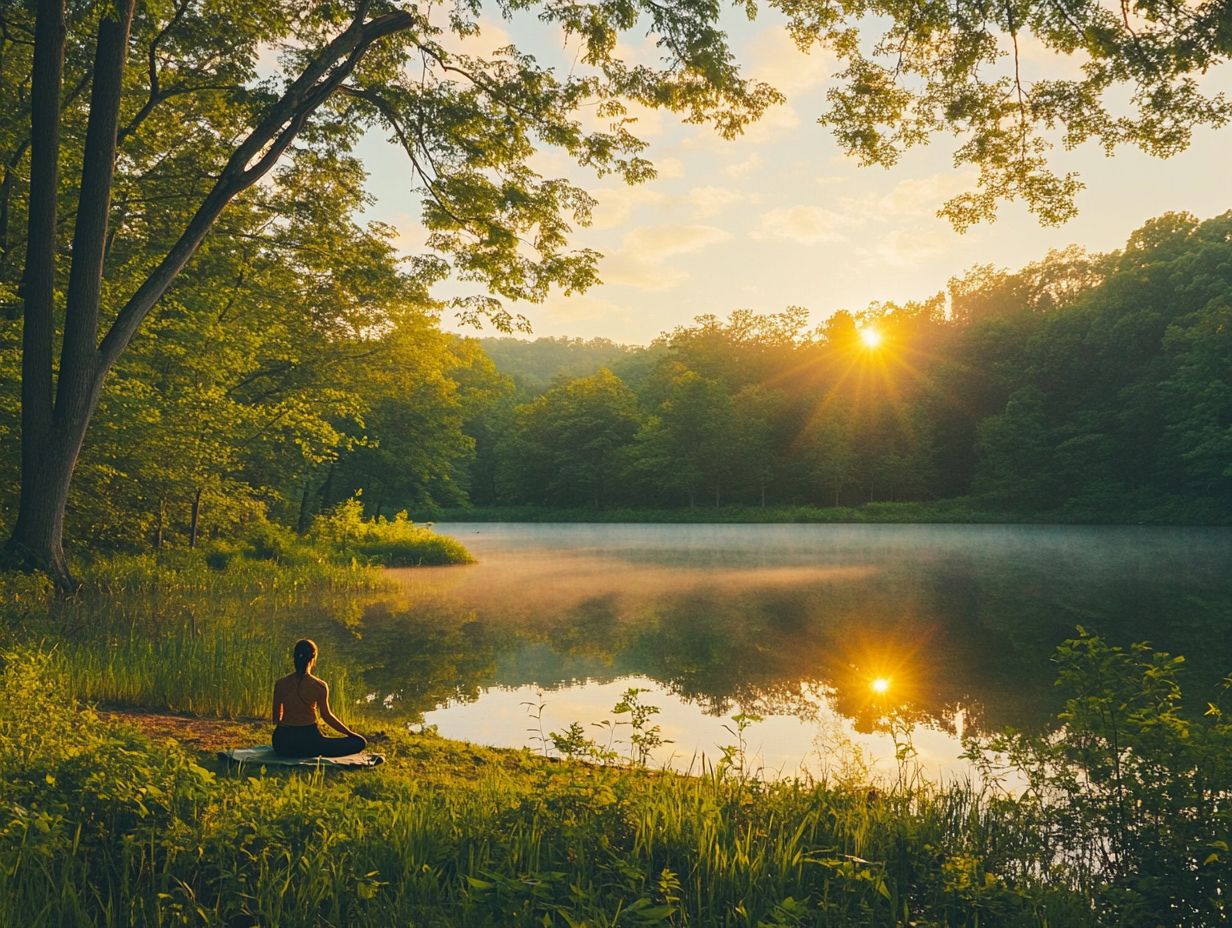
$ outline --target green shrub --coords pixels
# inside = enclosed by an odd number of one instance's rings
[[[1080,636],[1057,648],[1058,684],[1067,696],[1055,733],[1033,735],[1011,732],[971,744],[971,752],[991,775],[998,772],[997,761],[1026,780],[1027,787],[1016,805],[1033,832],[1045,837],[1053,875],[1080,888],[1091,900],[1102,924],[1147,928],[1162,925],[1200,926],[1225,923],[1225,897],[1232,882],[1232,721],[1218,701],[1207,705],[1205,713],[1184,712],[1178,676],[1184,661],[1139,643],[1126,650],[1080,630]],[[1224,683],[1225,697],[1232,678]]]
[[[278,524],[262,520],[247,527],[243,537],[247,550],[246,555],[254,560],[273,561],[286,564],[299,564],[311,560],[311,553],[307,545],[292,531]]]
[[[369,520],[364,518],[361,500],[354,498],[340,504],[331,511],[316,518],[308,536],[319,547],[367,562],[389,567],[410,566],[437,566],[451,564],[471,563],[473,558],[462,544],[453,538],[435,533],[430,528],[412,523],[404,510],[390,520],[380,517]]]

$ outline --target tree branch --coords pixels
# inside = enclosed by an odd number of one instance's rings
[[[400,11],[384,14],[368,22],[361,21],[371,2],[361,3],[351,26],[320,51],[269,112],[238,147],[181,236],[120,311],[100,346],[100,376],[110,369],[135,334],[143,319],[196,251],[228,202],[263,176],[289,146],[308,119],[352,71],[375,40],[412,28],[416,21],[411,13]]]

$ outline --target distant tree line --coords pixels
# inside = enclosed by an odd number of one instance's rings
[[[1232,213],[1203,222],[1170,214],[1148,223],[1117,253],[1092,256],[1070,248],[1014,273],[983,266],[952,282],[949,292],[918,303],[873,305],[859,315],[840,311],[810,330],[804,309],[701,317],[640,349],[600,339],[474,340],[443,332],[422,278],[401,269],[386,230],[357,225],[358,186],[304,163],[218,232],[120,363],[108,384],[69,501],[70,535],[94,547],[188,546],[269,518],[303,531],[315,514],[359,493],[369,514],[428,513],[475,504],[569,507],[853,506],[871,501],[967,499],[991,511],[1225,520],[1232,511]],[[17,492],[19,332],[0,326],[0,518],[12,520]],[[864,344],[862,328],[880,333],[877,347]]]
[[[1104,256],[1067,248],[1015,273],[979,266],[931,299],[901,305],[875,304],[857,315],[839,311],[813,331],[802,308],[763,316],[741,309],[725,320],[707,315],[662,337],[648,349],[610,357],[594,374],[558,381],[526,402],[497,404],[481,417],[472,498],[477,503],[579,507],[803,504],[817,506],[971,497],[982,506],[1002,511],[1134,514],[1204,520],[1232,515],[1232,212],[1204,222],[1179,213],[1156,218],[1132,235],[1124,249]],[[545,359],[588,350],[577,341],[545,345]],[[862,330],[875,330],[881,342],[868,346]]]

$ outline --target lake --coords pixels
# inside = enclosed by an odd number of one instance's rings
[[[640,688],[639,701],[661,710],[649,720],[669,742],[653,753],[651,762],[695,769],[742,741],[746,763],[770,776],[818,773],[850,763],[856,753],[881,772],[893,768],[896,749],[908,736],[924,770],[935,778],[965,773],[960,736],[1001,727],[1046,727],[1058,707],[1051,655],[1079,625],[1122,645],[1141,640],[1188,657],[1185,683],[1192,703],[1201,708],[1232,667],[1232,530],[1108,527],[904,525],[630,525],[453,523],[435,527],[462,540],[479,560],[472,566],[395,570],[403,593],[352,618],[369,698],[399,713],[419,713],[443,735],[492,745],[541,747],[549,734],[580,721],[589,736],[623,754],[630,751],[628,714],[611,711],[627,689]]]

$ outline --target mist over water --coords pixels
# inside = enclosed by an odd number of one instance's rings
[[[390,704],[421,712],[447,736],[503,745],[530,744],[573,721],[601,723],[626,687],[647,688],[642,700],[662,708],[656,720],[673,743],[655,758],[684,766],[733,742],[731,715],[741,711],[765,717],[746,731],[750,751],[772,772],[818,771],[854,742],[884,766],[894,755],[885,720],[892,714],[909,728],[924,765],[936,772],[961,771],[959,730],[1046,726],[1057,708],[1051,652],[1080,625],[1123,645],[1140,639],[1187,657],[1189,701],[1198,707],[1232,666],[1232,642],[1226,632],[1232,613],[1232,532],[1225,529],[911,525],[551,525],[458,523],[436,527],[464,541],[479,560],[473,566],[398,570],[404,595],[368,611],[369,639],[388,644],[369,680]],[[542,731],[523,703],[544,704]],[[873,692],[875,678],[888,681],[885,694]]]

